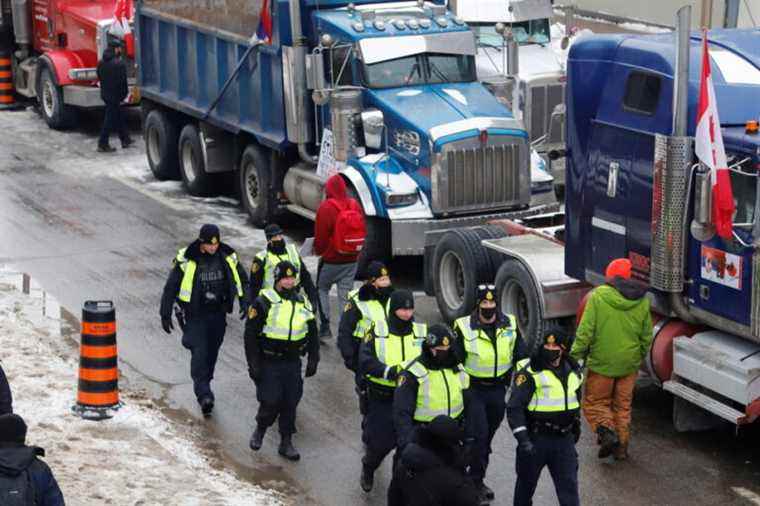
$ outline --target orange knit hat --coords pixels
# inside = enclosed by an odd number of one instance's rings
[[[619,258],[611,261],[607,267],[605,274],[607,280],[609,281],[616,277],[620,277],[626,279],[631,279],[632,264],[629,259]]]

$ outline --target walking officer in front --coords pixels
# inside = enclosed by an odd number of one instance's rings
[[[261,448],[266,431],[279,417],[279,430],[281,438],[278,453],[289,460],[295,461],[300,459],[300,455],[292,444],[292,434],[296,432],[295,421],[297,408],[303,393],[303,379],[301,373],[301,356],[308,355],[305,377],[310,377],[316,374],[319,357],[319,344],[316,321],[311,305],[298,291],[296,284],[296,267],[288,261],[282,261],[274,269],[274,288],[262,290],[249,310],[244,335],[245,351],[249,369],[249,375],[256,385],[259,408],[256,417],[257,426],[250,439],[250,448],[257,451]]]
[[[421,355],[410,363],[399,375],[393,401],[393,417],[397,438],[397,445],[400,451],[409,443],[414,441],[416,428],[421,425],[426,425],[439,415],[445,415],[455,420],[462,426],[465,409],[469,403],[469,377],[460,365],[451,347],[455,335],[447,325],[436,324],[429,327],[427,335],[423,342]]]
[[[260,294],[261,289],[274,288],[274,270],[279,263],[286,260],[294,265],[296,273],[296,286],[303,289],[311,304],[315,309],[318,301],[318,293],[309,273],[295,245],[286,243],[282,230],[278,224],[270,224],[265,229],[265,234],[267,241],[267,247],[256,254],[251,264],[250,277],[250,296],[254,299]]]
[[[513,364],[525,354],[514,316],[504,314],[497,309],[496,291],[494,285],[480,285],[477,289],[477,306],[473,312],[456,320],[454,326],[456,337],[453,346],[470,378],[470,400],[465,418],[465,432],[469,447],[469,473],[479,490],[481,501],[490,501],[494,499],[494,492],[483,483],[489,461],[492,440],[505,416],[507,386],[510,382]]]
[[[366,380],[368,407],[365,422],[363,426],[363,440],[366,444],[366,451],[362,461],[361,488],[368,493],[373,487],[374,473],[384,459],[396,446],[396,436],[393,425],[393,396],[398,374],[407,362],[417,358],[421,352],[421,344],[427,334],[427,325],[414,322],[414,301],[412,293],[407,290],[395,290],[390,298],[387,320],[381,319],[374,321],[360,349],[359,369]]]
[[[195,394],[204,416],[210,415],[213,409],[215,398],[210,386],[213,377],[219,351],[222,344],[226,328],[226,314],[232,311],[234,299],[238,298],[241,318],[245,317],[249,302],[244,288],[247,284],[247,278],[235,252],[229,245],[221,242],[219,228],[212,224],[205,224],[200,228],[199,238],[186,247],[179,250],[174,260],[174,264],[164,288],[160,310],[163,329],[168,333],[173,332],[172,309],[176,300],[179,308],[175,311],[183,335],[182,345],[191,351],[191,374]]]
[[[576,506],[580,504],[578,488],[578,458],[575,447],[580,435],[579,399],[582,377],[578,364],[569,356],[570,338],[561,330],[551,330],[544,333],[542,344],[530,358],[519,362],[507,406],[507,418],[513,433],[518,442],[516,461],[517,478],[515,487],[514,506],[529,506],[543,468],[548,466],[556,491],[560,506]]]

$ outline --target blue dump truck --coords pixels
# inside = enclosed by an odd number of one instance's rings
[[[496,281],[503,310],[516,314],[521,330],[532,339],[548,321],[574,319],[585,291],[604,282],[605,267],[613,258],[630,258],[637,278],[647,284],[656,322],[652,347],[646,362],[647,373],[674,397],[674,421],[677,429],[696,429],[721,418],[738,426],[755,421],[760,415],[760,197],[757,178],[760,167],[760,30],[713,30],[708,33],[711,67],[736,206],[731,240],[716,236],[710,213],[711,176],[694,156],[694,137],[702,55],[700,33],[688,33],[688,9],[679,12],[679,30],[673,35],[599,35],[581,39],[571,47],[568,63],[567,104],[567,186],[564,228],[554,223],[501,223],[505,237],[483,241],[483,251],[500,256]]]
[[[426,230],[460,227],[499,217],[510,217],[544,210],[530,207],[530,147],[524,126],[476,79],[474,33],[442,5],[422,1],[383,3],[362,1],[316,0],[267,1],[217,0],[208,3],[165,0],[142,0],[136,10],[137,53],[148,161],[158,179],[181,177],[190,194],[205,195],[234,180],[253,223],[260,227],[287,211],[312,219],[323,197],[323,185],[329,175],[340,172],[365,213],[368,231],[365,258],[423,254]]]

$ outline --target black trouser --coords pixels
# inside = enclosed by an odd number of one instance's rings
[[[532,506],[532,498],[543,467],[548,467],[554,484],[560,506],[576,506],[580,504],[578,488],[578,457],[575,447],[574,436],[570,434],[563,434],[531,433],[531,440],[534,446],[534,454],[526,454],[521,450],[517,450],[516,464],[517,480],[515,485],[514,506]]]
[[[465,429],[467,438],[472,440],[469,458],[470,474],[475,481],[479,483],[484,479],[488,465],[493,437],[504,419],[506,406],[505,398],[506,394],[506,385],[480,385],[473,379],[470,390],[470,401],[468,405],[465,420]]]
[[[366,466],[373,471],[381,465],[385,457],[396,448],[397,443],[393,420],[393,400],[392,393],[381,396],[373,392],[370,387],[367,406],[368,410],[364,420],[362,438],[366,446],[366,452],[362,462]]]
[[[297,407],[302,397],[303,391],[303,378],[301,374],[301,358],[295,357],[286,359],[274,358],[268,358],[264,356],[261,366],[261,378],[256,382],[257,396],[259,403],[259,409],[255,419],[261,428],[269,428],[279,416],[279,430],[282,435],[289,435],[296,432],[295,424]]]
[[[191,351],[191,364],[190,371],[194,386],[194,392],[199,402],[205,397],[211,397],[212,401],[214,397],[210,384],[213,378],[219,351],[222,344],[226,328],[226,311],[217,311],[192,317],[188,320],[182,338],[182,344]]]
[[[103,125],[99,139],[99,146],[108,146],[110,134],[117,133],[122,143],[125,143],[129,138],[125,121],[121,112],[120,104],[112,102],[105,102],[105,115]]]

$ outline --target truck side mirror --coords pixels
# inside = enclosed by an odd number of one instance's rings
[[[375,109],[370,109],[361,113],[361,119],[364,133],[365,143],[365,147],[373,149],[380,149],[382,145],[384,122],[384,116],[382,111]]]

